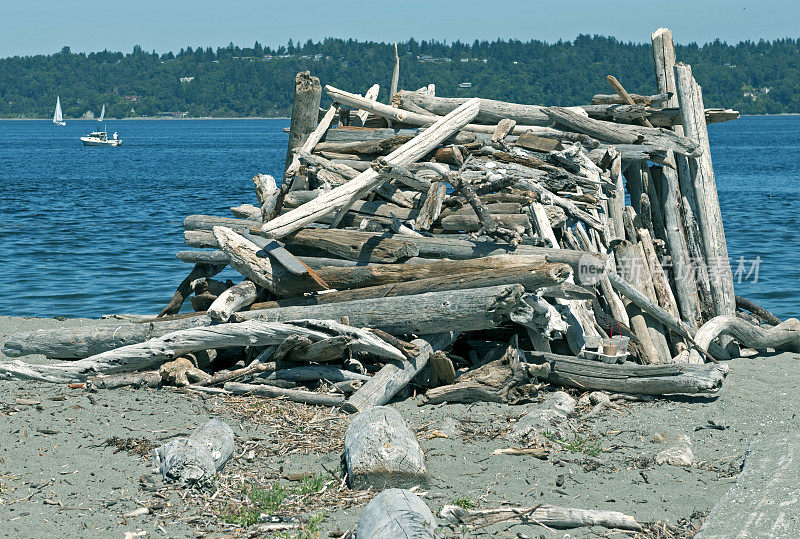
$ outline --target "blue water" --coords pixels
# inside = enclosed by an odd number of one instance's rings
[[[78,138],[99,125],[92,121],[72,121],[59,129],[47,121],[0,121],[0,314],[40,316],[97,316],[107,313],[155,313],[166,304],[191,267],[175,259],[175,252],[184,249],[181,220],[191,213],[230,215],[228,207],[255,200],[252,178],[258,172],[279,176],[284,164],[287,120],[125,120],[109,122],[108,131],[117,130],[126,145],[120,148],[84,148]],[[757,301],[781,317],[800,315],[800,214],[795,207],[800,195],[800,117],[746,117],[739,121],[710,126],[713,157],[730,255],[737,269],[739,256],[748,260],[745,269],[750,272],[753,259],[760,257],[758,276],[736,285],[737,293]]]
[[[181,222],[187,214],[200,213],[232,216],[227,208],[256,199],[252,178],[257,172],[280,176],[285,158],[287,136],[281,130],[290,123],[286,120],[121,120],[107,123],[108,132],[118,131],[125,144],[119,148],[84,147],[78,137],[100,126],[96,121],[68,121],[67,127],[56,127],[46,121],[0,121],[0,315],[97,316],[108,313],[153,313],[161,310],[192,266],[175,259],[175,253],[184,248]]]

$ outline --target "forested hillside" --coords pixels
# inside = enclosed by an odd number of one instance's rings
[[[58,93],[66,117],[79,117],[89,109],[96,114],[104,103],[109,117],[154,116],[168,112],[185,112],[188,116],[237,117],[286,115],[290,109],[294,74],[307,68],[324,83],[362,93],[375,82],[382,84],[379,99],[386,101],[393,63],[393,45],[328,38],[320,43],[282,46],[275,50],[257,44],[247,49],[232,45],[215,50],[187,48],[176,54],[147,53],[138,46],[131,52],[71,53],[68,47],[55,54],[0,59],[0,117],[50,117]],[[571,42],[476,41],[471,44],[412,40],[399,44],[401,63],[400,88],[411,90],[433,82],[440,96],[479,96],[532,104],[567,105],[588,103],[594,93],[610,93],[604,76],[614,74],[631,93],[655,93],[650,44],[624,43],[608,37],[581,35]],[[691,64],[704,92],[707,106],[732,107],[744,113],[800,112],[800,40],[785,39],[769,42],[744,42],[734,45],[718,42],[677,46],[677,59]]]

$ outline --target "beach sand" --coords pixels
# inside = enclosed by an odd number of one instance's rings
[[[38,382],[0,381],[0,535],[23,537],[63,536],[106,537],[146,531],[152,536],[195,536],[201,531],[238,534],[241,530],[212,515],[236,481],[282,482],[293,473],[340,474],[339,446],[348,417],[328,410],[307,410],[314,418],[292,431],[295,438],[307,428],[309,443],[287,447],[274,411],[256,420],[226,399],[171,389],[119,389],[94,392]],[[534,404],[513,406],[488,403],[421,406],[412,398],[392,403],[418,435],[431,474],[424,499],[435,513],[458,498],[486,509],[507,502],[527,506],[546,504],[580,508],[617,510],[633,516],[640,522],[665,521],[674,524],[694,514],[708,512],[732,487],[751,441],[762,436],[796,433],[800,428],[800,395],[796,390],[796,354],[783,353],[730,361],[731,371],[718,395],[712,397],[660,399],[653,402],[621,402],[586,420],[586,409],[578,410],[573,441],[579,442],[552,452],[546,461],[529,456],[492,455],[493,450],[514,446],[501,435]],[[220,476],[228,484],[214,500],[189,495],[185,501],[179,489],[163,487],[148,458],[105,445],[109,437],[145,439],[156,445],[185,434],[212,417],[229,422],[238,438],[235,456]],[[309,514],[324,514],[321,538],[331,531],[353,529],[370,494],[364,492],[353,507],[332,479],[319,504],[308,494]],[[484,536],[583,537],[603,530],[583,529],[554,532],[538,526],[502,523],[479,530]],[[651,459],[679,434],[689,437],[696,462],[690,468],[655,464]],[[100,323],[92,320],[64,320],[0,317],[0,340],[17,331]],[[148,506],[149,514],[126,518],[124,514]],[[252,398],[249,405],[255,409],[260,405]]]

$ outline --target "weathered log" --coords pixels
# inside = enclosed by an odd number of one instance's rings
[[[542,111],[543,107],[535,105],[526,105],[486,99],[480,99],[480,113],[474,118],[476,123],[496,126],[501,120],[506,119],[512,120],[521,125],[532,125],[545,126],[550,123],[548,118]],[[402,91],[398,93],[400,109],[410,104],[416,105],[434,115],[444,116],[468,100],[464,98],[450,98],[434,97],[414,91]]]
[[[503,317],[517,308],[524,289],[519,285],[506,285],[477,289],[420,294],[413,297],[414,309],[408,309],[409,297],[363,300],[307,307],[289,307],[241,312],[234,315],[235,320],[259,319],[273,321],[286,321],[316,318],[339,320],[343,316],[349,316],[352,326],[377,328],[396,335],[412,333],[423,335],[439,333],[443,331],[471,331],[495,327],[502,321]],[[201,314],[165,321],[153,319],[137,323],[128,322],[69,328],[41,330],[19,333],[9,336],[3,346],[3,353],[10,358],[33,354],[41,354],[54,358],[84,358],[122,346],[137,343],[178,330],[208,326],[211,322],[210,317]]]
[[[230,210],[236,218],[251,220],[257,221],[262,219],[261,213],[261,209],[251,204],[242,204],[235,207],[231,207]]]
[[[86,380],[86,387],[94,390],[105,389],[111,389],[130,386],[155,388],[160,386],[162,382],[162,377],[158,370],[151,371],[128,373],[123,373],[114,375],[93,377]]]
[[[310,71],[302,71],[297,74],[295,80],[295,86],[286,162],[285,168],[288,169],[292,162],[294,149],[302,146],[318,124],[318,117],[322,91],[319,79],[310,75]]]
[[[426,197],[418,215],[415,220],[416,229],[421,230],[429,230],[433,224],[440,216],[442,209],[442,203],[446,196],[446,187],[444,183],[440,182],[436,182],[431,184],[428,189]]]
[[[663,172],[663,180],[661,196],[663,201],[662,210],[664,216],[667,248],[672,261],[675,289],[682,319],[692,331],[696,331],[702,320],[697,292],[698,288],[684,233],[679,204],[679,185],[677,171],[665,168]],[[672,153],[667,153],[667,159],[672,160]]]
[[[393,96],[397,93],[398,89],[399,79],[400,63],[400,59],[398,53],[397,42],[394,45],[394,66],[392,78],[390,87],[389,98],[391,100]]]
[[[630,96],[636,104],[648,106],[650,105],[659,106],[670,98],[670,95],[666,93],[662,93],[648,96],[635,94],[630,94]],[[617,94],[597,94],[592,97],[591,104],[596,105],[606,105],[623,104],[624,102],[622,98]]]
[[[618,365],[535,351],[526,352],[529,363],[538,364],[549,363],[551,370],[547,380],[551,383],[569,387],[577,387],[583,390],[601,390],[633,394],[657,395],[714,393],[719,390],[729,369],[727,365],[719,364],[690,365],[686,364],[640,365],[630,362]]]
[[[337,209],[350,200],[356,193],[366,193],[368,188],[377,186],[381,181],[377,172],[370,168],[346,184],[338,187],[314,200],[264,224],[261,229],[262,236],[282,237]],[[474,100],[469,102],[435,124],[385,158],[386,163],[393,165],[403,165],[417,160],[472,119],[478,113],[478,101]]]
[[[240,395],[254,395],[275,398],[280,398],[294,402],[298,402],[306,404],[333,407],[340,407],[344,401],[344,397],[339,394],[327,394],[295,389],[289,389],[262,384],[248,384],[236,382],[226,382],[223,387],[227,391],[233,394]]]
[[[317,153],[325,151],[345,154],[362,155],[387,155],[412,139],[414,135],[395,135],[384,139],[363,141],[345,142],[319,142],[312,150]]]
[[[419,255],[419,248],[403,236],[387,236],[383,237],[349,230],[334,230],[304,229],[285,237],[284,241],[289,248],[299,246],[316,248],[345,259],[357,261],[384,262],[390,263]]]
[[[258,221],[263,221],[277,212],[278,210],[277,206],[279,202],[281,190],[278,187],[275,178],[270,175],[261,174],[257,174],[253,179],[256,188],[256,192],[260,207],[258,215],[250,217]]]
[[[404,489],[389,489],[382,492],[367,505],[358,523],[355,538],[362,539],[405,538],[412,539],[434,539],[436,535],[437,524],[436,519],[428,507],[416,494]]]
[[[545,112],[552,120],[571,129],[609,143],[634,144],[642,143],[673,150],[674,152],[692,156],[698,156],[704,151],[697,142],[691,139],[677,135],[673,132],[668,130],[608,122],[589,118],[562,107],[546,107]]]
[[[697,215],[705,252],[716,315],[732,315],[735,311],[735,301],[732,271],[731,271],[710,151],[707,129],[703,112],[702,92],[692,75],[691,66],[678,63],[674,68],[677,93],[681,111],[683,129],[687,137],[696,141],[705,151],[696,159],[690,161],[690,171],[698,213]]]
[[[295,295],[327,288],[324,282],[320,282],[309,275],[297,275],[289,271],[255,244],[229,228],[218,226],[213,229],[214,234],[223,252],[228,255],[230,266],[255,284],[262,287],[279,296],[288,295]]]
[[[159,313],[158,317],[161,317],[178,313],[184,301],[192,292],[191,287],[191,283],[197,279],[205,277],[212,277],[222,271],[226,267],[221,264],[197,263],[189,274],[179,285],[169,304]]]
[[[649,270],[653,286],[655,293],[655,297],[659,305],[678,319],[680,316],[676,300],[673,293],[663,267],[657,256],[653,242],[648,229],[640,229],[638,233],[640,240],[645,262]]]
[[[421,371],[428,362],[432,353],[447,347],[457,338],[459,330],[451,330],[443,333],[432,334],[424,338],[416,339],[411,343],[418,348],[418,352],[406,360],[400,361],[390,361],[345,402],[342,409],[349,412],[360,412],[387,403]]]
[[[262,309],[282,307],[293,305],[317,305],[365,299],[415,295],[430,292],[478,288],[508,284],[521,284],[527,292],[564,296],[578,295],[582,300],[592,297],[589,291],[573,285],[568,287],[553,289],[572,274],[571,268],[563,264],[544,263],[539,265],[479,270],[471,273],[446,274],[441,276],[405,281],[349,290],[342,290],[297,298],[286,298],[268,302],[253,304],[251,309]]]
[[[445,505],[440,512],[440,516],[455,526],[461,526],[466,525],[473,529],[480,528],[502,522],[510,525],[518,523],[543,526],[552,528],[565,529],[589,526],[600,526],[613,529],[634,530],[641,530],[640,524],[631,516],[615,511],[568,508],[545,505],[539,505],[532,507],[514,507],[510,506],[494,509],[467,509],[453,505]]]
[[[246,279],[229,288],[220,294],[207,310],[208,316],[215,322],[227,322],[234,312],[241,310],[251,304],[256,300],[258,293],[258,287],[251,281]]]
[[[703,320],[713,316],[714,308],[702,240],[695,217],[697,210],[689,163],[685,156],[674,155],[678,178],[682,224],[690,265],[683,270],[691,274],[690,279],[694,280],[700,316],[692,329],[697,329]],[[671,94],[666,105],[680,112],[678,98],[676,94],[675,75],[674,67],[676,62],[672,32],[665,28],[660,28],[651,35],[656,78],[659,90]],[[673,178],[665,175],[666,185],[661,189],[672,188]],[[683,126],[677,125],[672,128],[678,135],[684,135]],[[676,266],[676,274],[678,274],[677,266],[681,264],[680,260],[671,252]],[[668,201],[664,198],[665,207]]]
[[[624,296],[630,300],[625,290],[621,290],[618,281],[628,284],[644,297],[654,304],[645,291],[645,280],[643,274],[646,270],[644,262],[639,255],[639,251],[637,246],[628,242],[621,242],[615,248],[617,266],[624,271],[624,278],[612,274],[608,275],[610,281]],[[666,362],[668,357],[672,357],[668,353],[664,356],[663,349],[654,342],[659,329],[651,319],[646,318],[644,311],[637,303],[629,301],[627,309],[632,329],[639,341],[642,354],[642,362],[646,364],[653,364]]]
[[[424,456],[414,433],[410,430],[400,414],[393,408],[386,406],[374,406],[355,415],[351,421],[344,438],[344,460],[347,470],[348,483],[351,488],[362,489],[369,487],[377,489],[409,487],[425,483],[427,472],[424,461]]]
[[[701,347],[707,349],[714,340],[722,336],[730,336],[744,346],[761,351],[765,351],[769,348],[780,351],[800,352],[800,320],[793,318],[788,319],[771,328],[764,328],[757,326],[734,315],[716,316],[704,324],[698,331],[696,335],[697,344]]]
[[[450,331],[472,331],[495,327],[503,321],[504,317],[517,309],[524,289],[521,285],[505,285],[486,288],[424,293],[408,297],[369,299],[305,307],[288,307],[240,312],[233,316],[238,320],[289,320],[313,317],[339,320],[343,316],[348,316],[352,325],[359,327],[368,327],[380,329],[394,335],[410,334],[427,335]],[[413,301],[414,309],[408,309],[409,301]]]
[[[451,231],[476,232],[487,228],[478,216],[465,214],[453,214],[441,219],[440,224],[443,230]],[[492,220],[491,222],[495,227],[515,232],[520,235],[531,230],[531,224],[527,215],[521,214],[496,214],[488,213]]]
[[[334,267],[317,269],[318,273],[330,286],[339,290],[406,282],[411,280],[428,278],[464,275],[485,270],[500,270],[535,266],[543,264],[546,260],[540,255],[529,256],[507,255],[501,255],[461,261],[443,260],[421,264],[382,264],[344,268]]]
[[[204,487],[211,486],[217,473],[225,464],[232,455],[235,448],[233,431],[229,425],[217,419],[213,419],[200,426],[188,437],[176,438],[154,450],[152,456],[165,481],[176,482],[182,486],[197,486]]]
[[[19,379],[34,379],[53,382],[82,380],[92,375],[134,371],[151,368],[190,352],[200,350],[230,348],[240,346],[267,346],[280,344],[289,336],[301,335],[313,340],[327,339],[331,333],[352,335],[359,330],[361,335],[349,345],[355,350],[366,351],[390,359],[398,359],[404,357],[397,349],[363,331],[330,322],[318,321],[316,327],[320,327],[327,331],[304,326],[313,324],[301,320],[291,324],[251,320],[236,324],[223,324],[175,331],[144,342],[124,346],[76,361],[44,365],[29,365],[19,361],[12,361],[0,366],[0,378]]]

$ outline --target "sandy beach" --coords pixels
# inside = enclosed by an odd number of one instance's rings
[[[306,492],[288,513],[321,518],[321,536],[352,529],[373,492],[339,491],[341,439],[349,418],[336,411],[248,398],[233,399],[170,389],[121,389],[90,392],[80,388],[34,382],[2,381],[0,443],[0,535],[22,537],[65,536],[104,537],[143,532],[153,536],[194,536],[205,531],[237,535],[244,532],[231,504],[221,501],[247,484],[297,486],[296,480],[312,478],[327,487],[320,493]],[[643,523],[663,521],[692,530],[731,488],[753,440],[796,433],[800,426],[796,411],[800,403],[792,372],[799,355],[786,353],[731,360],[731,370],[721,391],[715,397],[658,399],[652,402],[619,402],[588,418],[588,408],[579,406],[569,423],[574,443],[554,444],[546,461],[530,456],[491,453],[514,445],[504,437],[517,419],[538,403],[514,406],[490,403],[419,406],[419,399],[407,398],[392,403],[417,434],[431,474],[423,498],[435,513],[455,501],[482,509],[506,503],[530,506],[541,504],[622,511]],[[187,493],[163,484],[147,456],[119,448],[121,440],[142,442],[139,453],[189,431],[211,418],[223,419],[235,429],[237,450],[219,476],[219,499],[211,493]],[[551,531],[539,526],[503,523],[478,530],[478,536],[588,536],[602,529]],[[62,320],[1,317],[0,340],[17,331],[100,323],[83,319]],[[653,458],[680,435],[688,436],[695,459],[691,466],[656,465]],[[540,396],[545,397],[556,388],[543,387]],[[297,421],[309,417],[301,429]],[[446,535],[460,531],[444,528]]]

